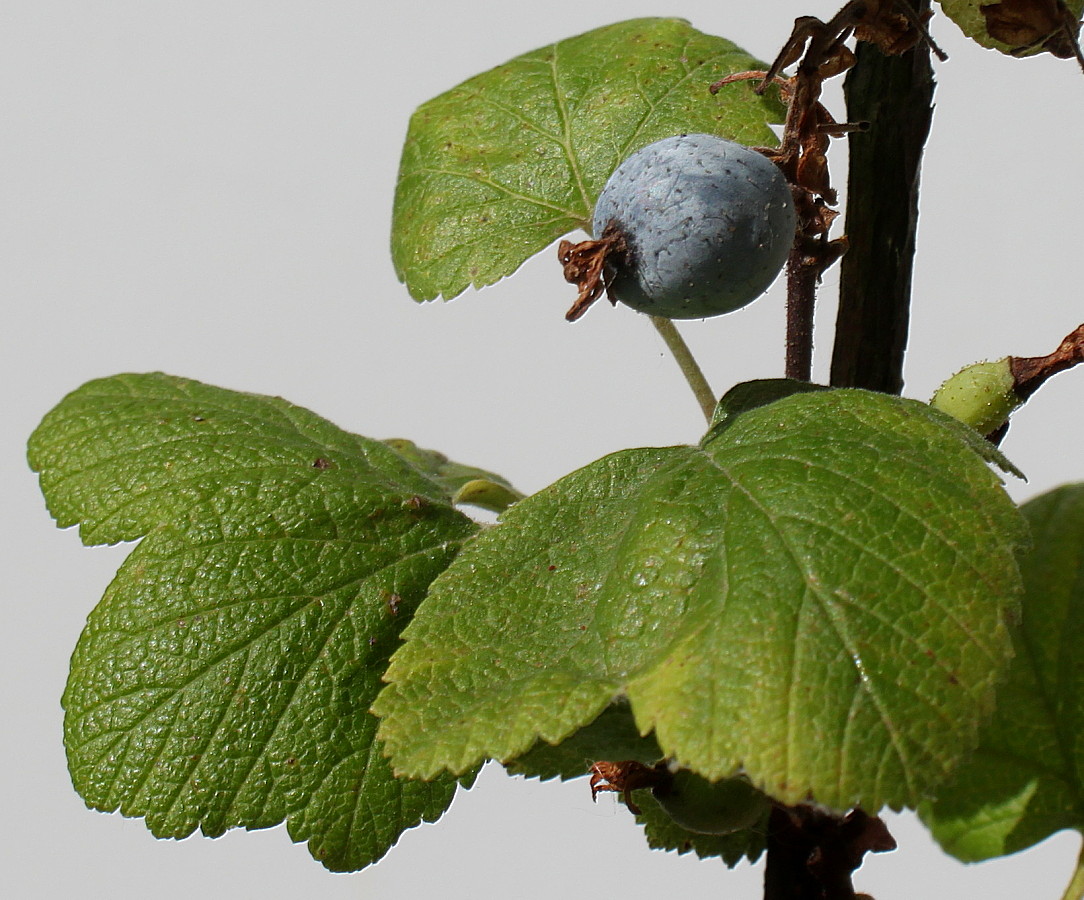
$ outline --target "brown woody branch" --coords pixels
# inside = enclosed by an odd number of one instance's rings
[[[1014,391],[1021,400],[1026,400],[1047,380],[1057,374],[1084,362],[1084,323],[1066,337],[1052,353],[1045,356],[1032,358],[1010,357],[1010,370],[1014,378]]]

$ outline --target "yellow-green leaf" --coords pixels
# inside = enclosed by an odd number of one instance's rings
[[[979,747],[938,792],[936,800],[922,809],[923,817],[946,852],[966,861],[977,861],[1020,851],[1067,827],[1084,832],[1084,484],[1064,486],[1027,502],[1022,509],[1033,532],[1033,546],[1020,557],[1025,589],[1020,621],[1012,633],[1017,650],[1006,683],[998,689],[996,715],[982,730]]]
[[[686,132],[708,132],[747,144],[776,144],[776,138],[766,123],[782,121],[783,111],[777,99],[753,94],[753,83],[732,84],[713,96],[708,87],[725,75],[764,66],[729,41],[699,32],[681,19],[645,18],[610,25],[530,52],[469,80],[420,106],[412,118],[401,159],[392,226],[392,252],[396,271],[415,299],[453,298],[469,287],[493,284],[567,232],[588,227],[595,201],[610,174],[630,153],[658,139]]]
[[[456,781],[445,777],[426,784],[395,778],[374,735],[377,721],[367,712],[399,632],[424,597],[430,581],[445,568],[477,525],[452,508],[447,486],[427,476],[384,443],[344,432],[316,415],[280,399],[235,392],[156,373],[90,381],[51,410],[30,440],[30,458],[59,525],[79,524],[85,543],[140,540],[92,613],[75,650],[64,696],[66,749],[73,783],[90,807],[144,818],[154,835],[181,838],[198,829],[213,837],[232,827],[264,828],[286,821],[293,840],[307,840],[312,854],[333,870],[357,870],[381,857],[404,829],[439,816],[450,802]]]
[[[812,797],[835,808],[913,805],[950,772],[973,745],[1011,651],[1005,622],[1021,590],[1015,553],[1025,531],[1017,509],[955,421],[919,403],[860,390],[797,393],[728,417],[700,446],[631,450],[608,456],[515,505],[440,576],[389,665],[387,686],[374,704],[395,769],[419,777],[467,770],[485,757],[511,761],[540,740],[556,745],[595,719],[616,698],[627,697],[641,734],[653,733],[663,753],[713,781],[741,770],[763,791],[789,804]]]

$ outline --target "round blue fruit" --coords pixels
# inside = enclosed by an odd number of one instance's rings
[[[681,319],[711,317],[736,310],[762,295],[782,269],[794,239],[797,218],[790,189],[781,170],[761,153],[725,139],[705,134],[688,134],[659,140],[633,153],[613,172],[597,201],[592,225],[595,238],[618,234],[624,249],[607,257],[606,270],[609,295],[635,309],[656,316]]]

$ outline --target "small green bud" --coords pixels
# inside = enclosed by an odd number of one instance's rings
[[[982,435],[988,435],[996,431],[1023,402],[1015,391],[1015,379],[1011,369],[1011,358],[1007,357],[996,361],[977,363],[966,367],[947,380],[938,388],[930,402],[931,406],[954,417],[972,427]]]
[[[716,835],[726,834],[756,825],[769,810],[770,800],[741,775],[713,783],[688,770],[678,769],[669,783],[652,788],[652,793],[676,824],[691,832]]]
[[[462,485],[455,493],[453,497],[453,503],[475,505],[494,512],[502,512],[523,497],[518,492],[508,486],[483,478],[471,480]]]

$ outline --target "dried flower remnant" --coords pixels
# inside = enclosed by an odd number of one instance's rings
[[[578,320],[596,300],[606,292],[611,303],[616,305],[618,299],[608,293],[607,264],[612,268],[627,249],[624,239],[615,228],[605,230],[598,240],[589,240],[574,244],[566,239],[558,244],[558,256],[563,268],[563,273],[566,281],[579,287],[579,294],[564,318],[570,322]]]
[[[709,89],[713,93],[736,81],[759,80],[758,93],[773,85],[780,88],[788,110],[779,148],[757,148],[781,167],[792,187],[800,225],[787,264],[788,294],[786,372],[791,379],[810,380],[812,364],[812,335],[816,287],[825,272],[847,249],[846,238],[828,240],[829,229],[836,215],[837,192],[831,187],[826,154],[832,137],[865,128],[864,123],[836,123],[820,101],[823,82],[853,67],[856,57],[846,42],[851,38],[876,44],[885,54],[901,54],[925,40],[942,59],[945,54],[934,45],[925,27],[925,16],[919,16],[906,0],[852,0],[827,22],[811,16],[797,18],[790,37],[767,72],[740,72],[714,83]],[[784,68],[797,63],[795,74],[789,78],[781,77]]]
[[[988,34],[994,39],[1010,46],[1012,55],[1021,56],[1045,50],[1058,58],[1075,58],[1084,70],[1084,58],[1078,38],[1081,24],[1062,0],[1002,0],[1002,2],[987,4],[979,7],[985,21]]]

